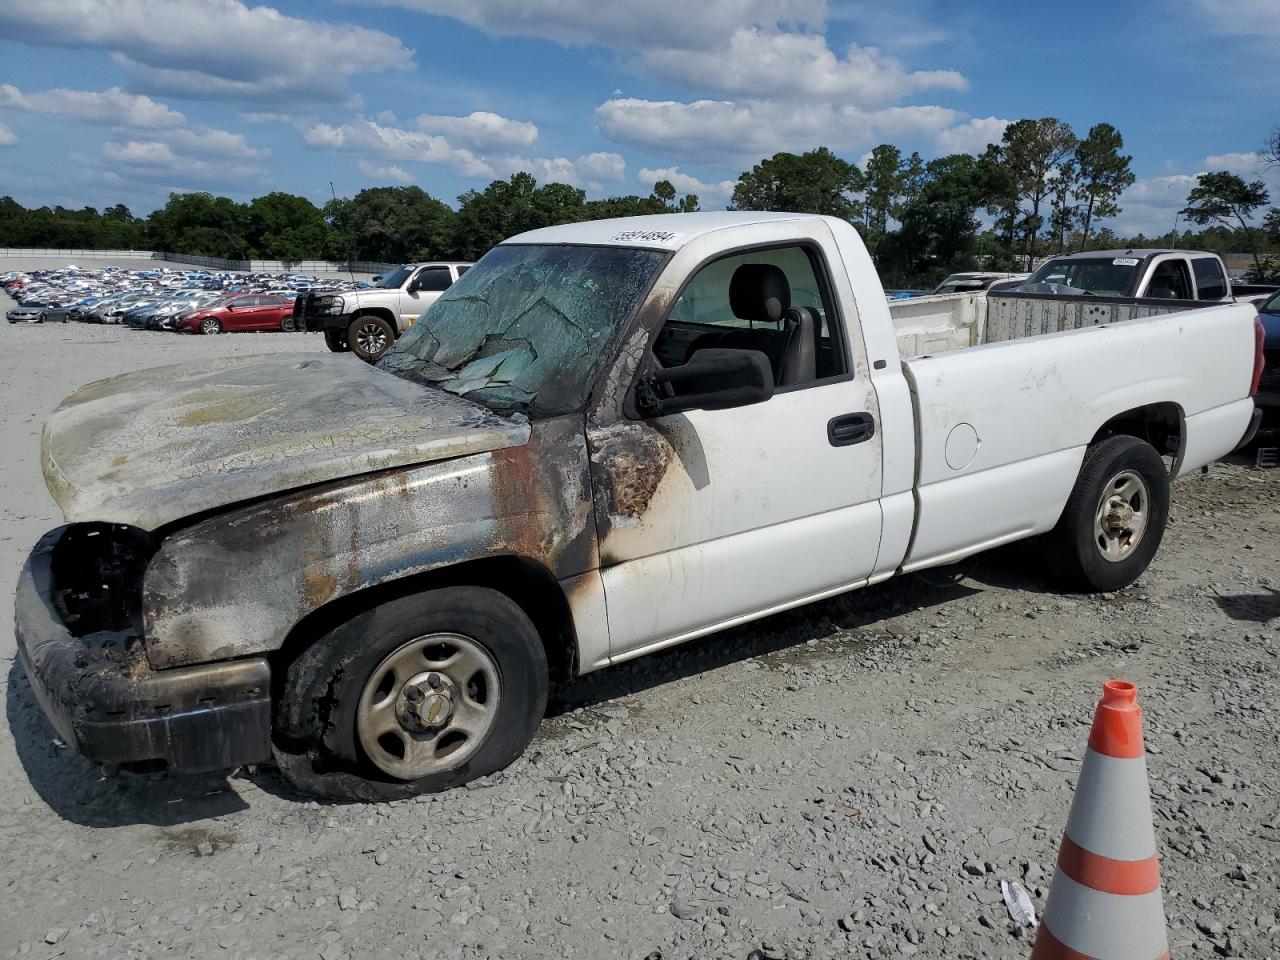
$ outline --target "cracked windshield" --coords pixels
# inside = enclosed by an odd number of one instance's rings
[[[536,416],[551,416],[583,405],[597,364],[650,285],[666,256],[658,251],[618,247],[505,245],[494,248],[427,311],[379,362],[380,367],[402,377],[438,387],[503,412],[520,411]]]

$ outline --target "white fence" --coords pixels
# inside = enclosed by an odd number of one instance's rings
[[[162,251],[136,250],[106,250],[27,248],[0,248],[0,258],[34,258],[71,263],[84,260],[161,260],[169,262],[190,264],[208,269],[264,273],[329,274],[381,274],[395,269],[399,264],[355,261],[349,262],[337,262],[313,260],[293,261],[265,260],[230,260]]]

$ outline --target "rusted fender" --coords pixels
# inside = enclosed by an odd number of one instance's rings
[[[404,380],[345,355],[285,354],[167,366],[92,383],[68,397],[47,422],[41,444],[46,483],[69,523],[84,520],[120,523],[150,531],[193,515],[283,491],[399,467],[524,444],[530,432],[526,421],[501,417],[474,402]]]
[[[483,557],[517,556],[539,563],[560,581],[595,568],[598,564],[586,445],[580,420],[569,417],[534,424],[528,444],[418,467],[400,469],[281,496],[204,519],[166,538],[146,569],[143,596],[148,660],[158,668],[264,653],[278,648],[298,621],[329,602],[379,584]]]

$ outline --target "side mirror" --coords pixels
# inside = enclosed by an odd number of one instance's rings
[[[696,351],[684,365],[656,370],[636,387],[635,404],[642,416],[650,417],[697,409],[724,409],[764,402],[774,394],[774,379],[770,362],[762,351],[708,348]],[[664,385],[669,386],[673,395],[662,389]]]

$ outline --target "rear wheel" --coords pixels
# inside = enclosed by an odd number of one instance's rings
[[[199,329],[202,334],[207,335],[216,335],[222,332],[222,327],[219,321],[213,317],[206,317],[200,321]]]
[[[281,332],[295,332],[297,328],[296,322],[294,316],[291,314],[283,317],[281,321],[280,328]]]
[[[1129,435],[1113,436],[1089,447],[1075,486],[1057,526],[1044,539],[1054,571],[1072,587],[1086,591],[1112,591],[1130,585],[1146,570],[1161,542],[1168,516],[1169,478],[1164,462],[1151,444]]]
[[[395,340],[395,333],[390,323],[383,318],[372,315],[358,317],[348,326],[347,339],[352,351],[363,360],[373,364],[382,356]]]
[[[323,331],[326,344],[329,350],[333,352],[347,352],[351,349],[348,344],[346,335],[344,331],[327,329]]]
[[[289,666],[276,722],[276,758],[285,777],[302,791],[338,799],[387,800],[447,789],[504,768],[525,749],[544,713],[548,688],[547,662],[540,637],[524,612],[506,596],[485,587],[449,587],[387,602],[340,625],[315,642]]]

